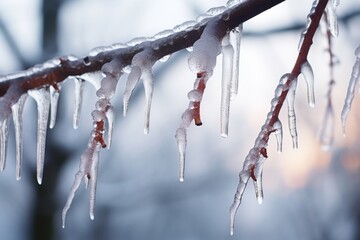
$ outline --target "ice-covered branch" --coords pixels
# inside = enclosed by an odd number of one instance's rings
[[[271,133],[275,132],[274,125],[276,126],[279,120],[279,114],[285,100],[287,99],[288,93],[293,92],[294,84],[296,83],[298,75],[302,73],[303,64],[307,62],[307,58],[312,42],[315,33],[319,25],[320,20],[328,3],[328,0],[315,0],[312,8],[308,17],[308,24],[302,34],[299,47],[299,53],[293,68],[291,72],[282,77],[275,91],[275,95],[271,102],[271,108],[266,120],[258,136],[255,141],[254,147],[250,150],[244,161],[243,168],[240,172],[239,177],[239,183],[234,197],[234,201],[230,209],[230,234],[232,235],[234,231],[234,224],[236,211],[240,205],[243,193],[250,177],[252,178],[256,187],[256,193],[258,200],[261,199],[258,203],[262,202],[262,195],[261,177],[264,160],[268,157],[266,148],[268,144],[269,138]],[[295,134],[296,129],[292,129],[294,126],[294,116],[289,112],[290,131],[292,134],[294,146],[297,147],[297,138]],[[309,87],[308,87],[308,94],[311,103],[312,90],[309,94]]]

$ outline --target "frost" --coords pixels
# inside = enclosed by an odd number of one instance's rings
[[[79,78],[74,78],[75,88],[74,86],[74,91],[75,99],[74,104],[73,123],[73,128],[76,129],[78,128],[79,120],[81,111],[83,96],[84,82],[85,81]]]
[[[42,182],[44,164],[45,156],[45,147],[47,127],[48,119],[49,115],[50,101],[50,95],[49,88],[40,88],[42,89],[30,90],[29,89],[28,94],[35,100],[37,104],[38,115],[38,119],[37,142],[37,180],[40,185]]]
[[[57,111],[58,101],[60,93],[60,90],[62,88],[58,85],[53,85],[55,86],[50,86],[50,122],[49,127],[50,129],[54,128],[56,120]]]
[[[286,100],[287,101],[288,111],[288,121],[290,134],[292,138],[293,146],[294,149],[298,148],[298,139],[296,125],[296,118],[294,106],[295,99],[295,95],[297,83],[297,79],[296,78],[292,80],[291,85],[288,92]]]
[[[23,129],[23,123],[22,116],[24,105],[26,101],[27,97],[27,94],[23,94],[19,99],[17,103],[12,106],[12,112],[14,125],[15,133],[16,153],[16,179],[20,181],[21,175],[21,168],[23,156],[23,141],[22,137]]]
[[[360,75],[360,45],[355,51],[356,61],[352,69],[351,77],[350,79],[344,105],[341,113],[341,117],[343,132],[344,135],[345,133],[345,128],[347,116],[351,108],[351,105],[354,97],[354,93],[356,85],[359,81]]]
[[[304,77],[305,80],[307,85],[307,100],[310,107],[314,107],[315,106],[315,102],[314,83],[314,76],[312,68],[308,61],[305,61],[301,66],[301,72]]]
[[[229,112],[230,112],[230,98],[231,84],[233,69],[233,60],[234,50],[229,41],[229,37],[228,35],[224,37],[223,42],[222,52],[223,56],[222,69],[222,81],[221,104],[220,127],[221,136],[225,138],[228,136]]]

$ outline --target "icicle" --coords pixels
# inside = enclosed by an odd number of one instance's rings
[[[144,129],[144,133],[147,134],[149,133],[149,129],[150,115],[151,105],[153,93],[153,78],[151,69],[144,69],[142,72],[142,77],[145,93],[146,102],[145,105],[145,116]]]
[[[249,171],[246,171],[242,170],[239,175],[239,183],[234,197],[234,201],[230,208],[230,235],[233,235],[234,231],[235,216],[239,206],[240,206],[242,197],[245,189],[247,185],[248,181],[250,177]]]
[[[106,112],[106,117],[108,125],[107,140],[107,147],[109,150],[112,142],[113,129],[115,116],[114,111],[114,109],[111,105]]]
[[[256,197],[259,204],[262,204],[264,195],[263,192],[262,177],[264,161],[267,159],[263,157],[260,157],[255,166],[253,171],[254,175],[252,176],[256,179],[253,179],[255,191]]]
[[[282,128],[282,124],[280,120],[278,119],[274,124],[273,126],[274,132],[276,138],[277,144],[277,152],[282,152],[283,133]]]
[[[336,7],[335,5],[339,3],[333,3],[335,2],[328,1],[325,11],[326,11],[326,15],[329,27],[330,33],[331,31],[332,36],[337,37],[338,35],[338,25],[336,11]]]
[[[135,87],[139,80],[141,75],[141,71],[140,67],[136,66],[134,66],[128,76],[128,81],[127,79],[126,87],[125,91],[123,95],[123,116],[126,116],[128,108],[129,101]]]
[[[290,135],[291,135],[293,143],[293,148],[296,149],[298,148],[298,139],[296,127],[296,118],[294,106],[295,99],[295,95],[297,83],[297,79],[296,78],[292,80],[291,85],[288,92],[286,100],[287,101],[288,109],[288,119]]]
[[[96,182],[96,178],[98,163],[98,156],[100,149],[100,144],[96,142],[91,139],[89,143],[88,147],[80,157],[80,164],[79,169],[75,176],[75,179],[72,186],[70,191],[65,205],[62,211],[62,227],[65,228],[65,223],[67,211],[68,211],[71,205],[76,192],[79,187],[81,183],[83,178],[85,179],[85,186],[90,183],[91,190],[90,191],[90,217],[93,217],[93,206],[95,198]],[[94,181],[91,179],[95,177]]]
[[[5,168],[7,152],[8,134],[9,120],[8,118],[4,118],[0,123],[0,142],[0,169],[2,172]]]
[[[352,100],[353,102],[355,88],[360,78],[360,45],[355,51],[356,61],[352,69],[351,77],[350,79],[344,105],[341,113],[341,117],[343,133],[345,136],[345,128],[347,116],[351,108]]]
[[[308,61],[305,61],[301,66],[301,72],[304,77],[305,80],[307,85],[307,100],[310,107],[314,107],[315,106],[315,102],[314,83],[314,76],[312,68]]]
[[[74,106],[73,121],[73,128],[76,129],[78,128],[80,115],[81,111],[83,95],[84,84],[84,80],[83,80],[79,78],[74,78],[75,88],[74,92],[75,96]]]
[[[21,169],[23,154],[23,143],[22,134],[23,126],[22,115],[25,102],[27,98],[27,94],[23,94],[19,99],[17,103],[12,106],[12,112],[14,125],[15,133],[16,153],[16,179],[20,181],[21,175]]]
[[[89,211],[90,219],[93,220],[94,220],[94,210],[96,194],[97,176],[98,172],[99,158],[99,154],[100,146],[97,146],[92,157],[91,171],[90,174],[90,204]]]
[[[180,182],[183,182],[184,180],[185,162],[186,149],[187,141],[187,136],[186,129],[183,127],[179,128],[178,129],[175,136],[176,138],[180,156],[179,161],[180,165],[179,178]]]
[[[60,93],[60,89],[62,88],[58,85],[56,85],[56,89],[54,86],[50,86],[50,120],[49,127],[50,129],[54,128],[55,125],[57,112],[58,100]]]
[[[132,64],[133,68],[128,77],[126,89],[124,95],[124,106],[123,111],[124,117],[126,114],[129,100],[133,90],[141,77],[143,84],[145,92],[145,110],[144,133],[148,134],[149,130],[149,126],[151,105],[153,92],[153,77],[152,68],[158,58],[155,52],[151,49],[145,49],[134,56],[132,60]]]
[[[40,185],[42,184],[43,171],[45,156],[45,147],[47,127],[48,119],[49,115],[50,101],[50,93],[48,88],[43,88],[35,90],[29,90],[28,93],[35,100],[37,104],[38,116],[38,120],[37,143],[37,180]]]
[[[221,136],[225,138],[228,136],[229,113],[230,109],[230,94],[231,82],[233,70],[233,56],[234,52],[233,48],[230,44],[229,39],[229,35],[228,35],[224,37],[223,42],[222,52],[223,56],[222,69],[222,85],[221,102],[220,127]]]
[[[320,143],[324,151],[328,151],[331,147],[333,143],[334,136],[335,122],[335,118],[332,105],[329,99],[328,106],[327,104],[325,115],[322,124],[322,126],[320,134]]]
[[[233,29],[230,33],[230,38],[231,46],[232,44],[234,50],[233,57],[232,77],[231,84],[231,99],[234,99],[238,92],[239,74],[239,69],[240,49],[243,26],[241,23],[239,26]]]

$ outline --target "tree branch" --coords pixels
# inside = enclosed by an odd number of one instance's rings
[[[176,32],[166,37],[148,41],[142,42],[134,46],[130,46],[123,48],[116,48],[109,50],[100,52],[95,56],[87,56],[83,58],[79,58],[72,56],[59,57],[24,71],[18,73],[6,75],[0,79],[0,97],[4,96],[11,84],[16,84],[19,91],[24,94],[27,90],[53,85],[63,81],[70,76],[78,76],[85,73],[99,71],[104,64],[114,59],[118,59],[128,65],[135,54],[150,46],[157,46],[156,50],[160,56],[165,56],[191,46],[200,37],[202,32],[207,24],[207,23],[198,23],[189,30],[188,29],[180,32]],[[227,32],[244,22],[286,0],[253,0],[251,1],[246,1],[234,7],[227,10],[218,16],[212,18],[219,18]]]

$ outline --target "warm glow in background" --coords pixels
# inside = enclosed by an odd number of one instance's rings
[[[325,52],[325,37],[318,31],[308,59],[314,69],[316,98],[316,108],[309,108],[306,101],[306,87],[302,77],[299,78],[296,100],[297,127],[299,138],[299,149],[293,151],[288,129],[286,107],[280,112],[284,135],[283,153],[277,153],[275,137],[271,136],[268,149],[269,158],[264,167],[264,184],[265,198],[261,207],[257,204],[252,184],[248,185],[236,219],[235,237],[229,237],[229,208],[233,199],[243,162],[265,120],[276,85],[283,74],[290,71],[296,58],[301,30],[257,36],[248,33],[261,33],[305,22],[313,1],[289,0],[246,23],[241,52],[239,95],[231,104],[229,139],[221,139],[219,132],[220,86],[221,78],[221,56],[205,92],[202,105],[203,127],[193,126],[189,128],[185,183],[178,182],[178,153],[174,136],[182,113],[188,105],[187,92],[191,90],[195,77],[187,67],[187,51],[174,54],[167,63],[156,63],[154,73],[156,78],[149,136],[143,134],[143,90],[141,84],[137,95],[131,100],[127,118],[122,117],[122,98],[126,77],[121,78],[113,103],[117,108],[117,121],[112,149],[101,151],[95,219],[92,223],[88,216],[88,193],[80,187],[67,218],[67,228],[61,230],[61,211],[79,165],[79,157],[86,146],[91,127],[90,113],[93,109],[95,94],[91,85],[85,86],[84,105],[79,129],[72,130],[72,82],[65,82],[61,96],[57,124],[51,132],[51,144],[70,152],[69,161],[64,166],[57,184],[56,205],[48,208],[54,215],[54,239],[291,239],[359,239],[360,210],[358,204],[360,199],[359,184],[360,160],[359,95],[357,91],[348,119],[346,139],[342,137],[340,115],[354,59],[353,52],[360,42],[360,15],[339,24],[341,34],[334,41],[334,51],[340,62],[335,69],[335,84],[332,97],[336,120],[334,146],[328,151],[322,152],[318,137],[326,107],[329,76],[328,57]],[[193,19],[211,7],[225,4],[227,0],[171,0],[133,1],[111,0],[73,0],[62,3],[59,17],[58,36],[59,51],[55,56],[73,54],[84,57],[93,47],[128,41],[134,37],[151,36],[160,31]],[[33,101],[28,99],[24,115],[25,128],[23,177],[19,183],[15,180],[14,137],[10,137],[6,171],[0,174],[0,232],[3,239],[27,239],[33,230],[32,220],[36,189],[47,187],[47,178],[39,188],[33,173],[36,156],[36,115]],[[1,0],[0,5],[0,20],[8,30],[25,59],[34,64],[41,61],[41,0]],[[0,74],[21,70],[17,59],[0,29]],[[341,1],[338,11],[340,17],[360,9],[359,0]]]

